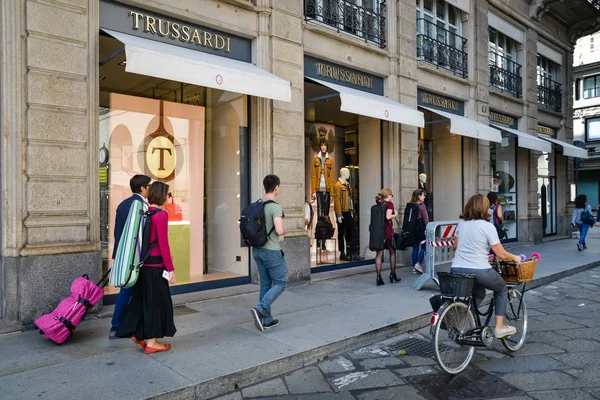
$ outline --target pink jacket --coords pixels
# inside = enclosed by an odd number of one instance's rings
[[[169,244],[168,235],[168,214],[165,212],[159,212],[150,216],[152,222],[149,239],[151,244],[157,237],[158,239],[157,243],[148,255],[153,256],[162,256],[163,260],[163,264],[144,264],[144,266],[151,267],[165,267],[167,271],[172,272],[174,268]],[[149,207],[149,210],[157,208],[155,207]]]

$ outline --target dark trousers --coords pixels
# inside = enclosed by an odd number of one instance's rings
[[[317,191],[316,193],[317,207],[317,217],[324,216],[328,216],[329,214],[331,196],[330,198],[330,192],[321,191]]]
[[[337,224],[338,234],[338,245],[339,251],[348,255],[354,254],[356,247],[356,232],[355,223],[351,212],[347,211],[342,213],[342,222]],[[346,246],[349,249],[346,252]]]
[[[120,319],[124,311],[129,303],[132,296],[133,288],[131,287],[122,287],[118,293],[114,309],[113,316],[111,323],[111,331],[117,332],[116,331],[119,325]]]

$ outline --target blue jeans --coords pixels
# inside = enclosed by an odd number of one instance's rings
[[[578,243],[582,245],[585,248],[587,248],[585,241],[589,228],[590,230],[590,225],[586,224],[577,224],[577,227],[580,233],[580,238]]]
[[[114,309],[113,317],[111,323],[111,331],[115,332],[119,324],[120,319],[131,298],[133,287],[122,287],[119,292],[116,301]]]
[[[271,306],[274,302],[284,290],[287,282],[287,263],[281,250],[271,250],[263,248],[253,248],[253,257],[257,265],[260,276],[260,292],[259,303],[255,308],[263,314],[263,324],[268,324],[274,320],[271,314]]]
[[[420,265],[423,261],[426,248],[426,243],[425,245],[424,243],[419,252],[420,244],[420,242],[414,242],[413,245],[412,257],[412,261],[413,267],[418,262]]]

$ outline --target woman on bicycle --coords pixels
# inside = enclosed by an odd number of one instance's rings
[[[489,222],[490,218],[488,211],[490,204],[486,196],[478,194],[471,197],[466,205],[457,228],[457,238],[453,241],[456,252],[452,263],[451,272],[461,274],[472,274],[476,276],[476,282],[474,287],[473,294],[478,304],[485,298],[485,289],[493,290],[495,302],[495,338],[501,338],[516,334],[516,328],[504,324],[504,320],[507,304],[507,288],[504,279],[488,262],[488,256],[490,247],[499,259],[517,262],[521,262],[521,258],[506,251],[500,242],[496,228]]]

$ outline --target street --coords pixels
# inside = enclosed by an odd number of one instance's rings
[[[219,400],[262,399],[326,400],[331,399],[355,400],[414,399],[448,400],[453,399],[536,399],[545,400],[564,399],[575,400],[600,399],[600,340],[598,336],[600,304],[600,266],[526,292],[529,321],[527,340],[523,348],[510,355],[496,339],[490,348],[478,348],[470,365],[461,375],[453,376],[442,373],[433,360],[428,328],[395,337],[371,346],[357,349],[218,398]]]

